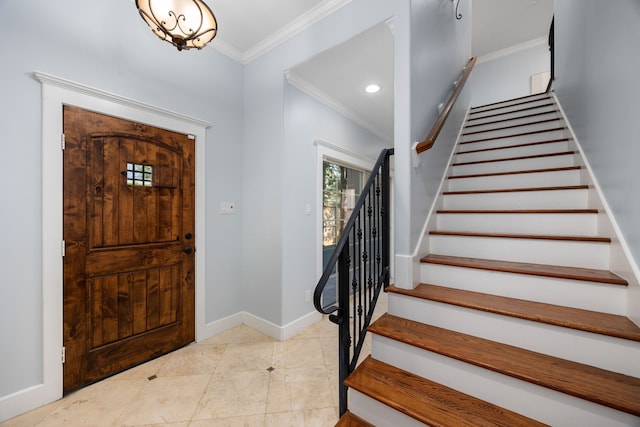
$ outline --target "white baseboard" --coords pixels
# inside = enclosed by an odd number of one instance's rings
[[[61,389],[59,394],[55,393],[52,387],[46,387],[45,384],[39,384],[0,398],[0,422],[8,420],[21,414],[45,405],[54,401],[61,397]]]
[[[244,312],[239,312],[237,313],[222,319],[206,324],[202,328],[197,328],[196,335],[196,341],[199,342],[212,337],[244,323]]]
[[[315,311],[310,313],[295,320],[284,326],[279,326],[271,322],[246,312],[243,313],[243,323],[279,341],[284,341],[296,335],[305,329],[322,320],[322,315]]]

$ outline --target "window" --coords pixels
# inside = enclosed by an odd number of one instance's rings
[[[127,163],[126,176],[127,181],[127,185],[133,186],[152,187],[153,185],[153,166],[149,165],[140,164],[132,163]]]

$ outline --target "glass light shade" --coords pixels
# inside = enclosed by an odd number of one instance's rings
[[[212,40],[217,35],[217,21],[211,9],[201,0],[136,0],[136,5],[141,16],[158,37],[174,45],[179,50],[195,48],[200,49]]]

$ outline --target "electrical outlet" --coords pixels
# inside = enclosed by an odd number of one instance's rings
[[[311,290],[306,290],[305,295],[305,302],[310,302],[311,300]]]

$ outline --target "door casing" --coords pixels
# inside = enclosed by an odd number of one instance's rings
[[[62,397],[63,372],[61,360],[63,352],[62,343],[62,325],[63,321],[62,302],[62,250],[63,189],[62,184],[62,106],[66,104],[174,131],[194,135],[196,143],[196,211],[195,244],[199,250],[195,253],[196,275],[196,342],[211,336],[206,326],[205,315],[205,269],[206,265],[205,226],[205,158],[206,130],[210,125],[206,122],[117,95],[36,71],[35,76],[42,84],[42,276],[43,306],[42,347],[43,351],[42,370],[42,383],[30,388],[12,400],[12,406],[17,410],[27,410]]]

